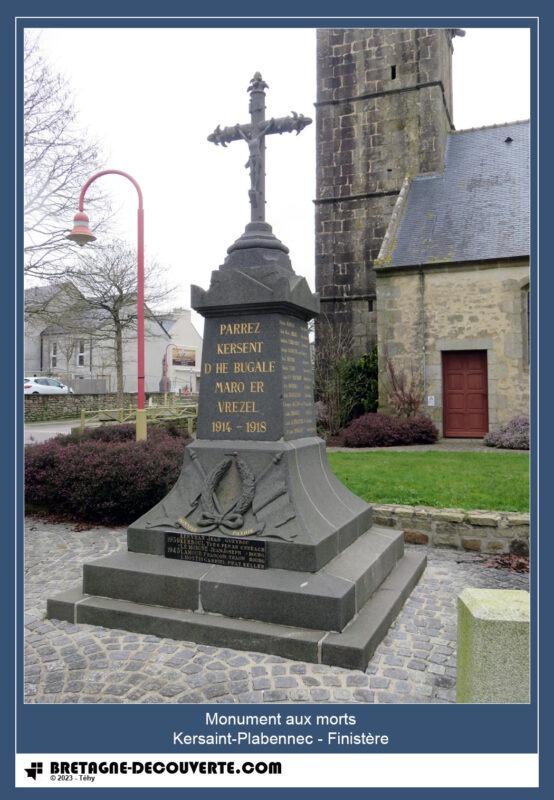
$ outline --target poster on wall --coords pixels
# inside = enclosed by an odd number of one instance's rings
[[[194,348],[174,347],[172,353],[172,362],[173,366],[179,366],[196,367],[196,352]]]

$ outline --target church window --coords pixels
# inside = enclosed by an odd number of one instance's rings
[[[392,65],[391,68],[391,80],[395,80],[397,75],[397,69],[396,65]]]

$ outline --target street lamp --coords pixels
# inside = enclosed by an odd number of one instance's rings
[[[84,201],[86,193],[91,184],[99,178],[105,175],[121,175],[130,181],[134,186],[138,195],[137,232],[137,393],[136,440],[146,440],[147,434],[144,381],[145,368],[144,345],[144,219],[143,198],[141,188],[135,179],[127,173],[119,170],[103,170],[92,176],[82,187],[79,198],[79,211],[75,214],[73,230],[65,237],[82,246],[96,240],[89,227],[89,218],[84,212]]]
[[[168,349],[175,346],[175,343],[168,343],[165,349],[163,360],[163,381],[164,401],[164,405],[168,404],[167,403],[168,383]]]

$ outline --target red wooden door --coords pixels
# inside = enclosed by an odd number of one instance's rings
[[[477,351],[454,351],[442,353],[443,375],[443,409],[444,437],[454,437],[481,438],[488,432],[487,351],[475,350]]]

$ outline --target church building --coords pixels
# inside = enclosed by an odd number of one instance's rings
[[[529,122],[521,122],[456,132],[452,120],[452,39],[463,32],[453,29],[324,29],[318,32],[316,280],[324,314],[331,323],[349,331],[352,355],[360,356],[379,344],[380,410],[386,411],[390,370],[420,384],[426,410],[444,436],[478,438],[517,415],[529,413]]]

